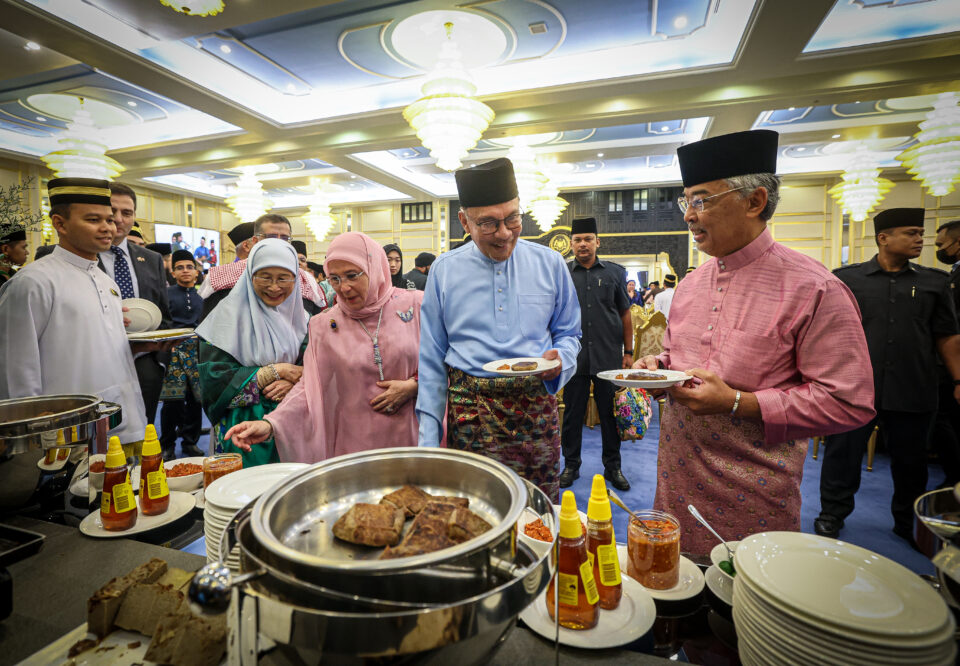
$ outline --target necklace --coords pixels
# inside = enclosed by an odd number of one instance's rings
[[[380,381],[384,381],[382,358],[378,342],[379,335],[382,318],[383,308],[381,308],[378,317],[378,322],[375,334],[371,335],[362,320],[357,320],[360,324],[363,330],[373,343],[373,360],[378,369],[379,373]]]

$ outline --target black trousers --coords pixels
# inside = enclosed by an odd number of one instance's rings
[[[161,446],[164,450],[175,449],[178,437],[181,441],[181,448],[188,446],[196,446],[201,434],[202,424],[202,407],[200,402],[194,398],[188,387],[185,400],[165,400],[161,409],[161,433],[160,440]]]
[[[945,475],[943,487],[951,487],[960,482],[960,406],[953,396],[954,386],[951,379],[938,385],[939,399],[938,407],[931,435],[930,448],[935,452]]]
[[[159,398],[165,373],[165,369],[158,361],[155,353],[151,353],[135,358],[135,367],[145,407],[147,421],[150,425],[154,423],[159,402]]]
[[[879,410],[876,418],[868,424],[852,431],[825,437],[820,486],[821,504],[821,517],[829,516],[843,521],[854,509],[854,497],[860,485],[862,460],[870,434],[879,420],[891,458],[891,473],[894,487],[891,505],[895,528],[913,531],[913,503],[917,497],[925,492],[928,477],[926,445],[934,418],[935,412],[915,413],[887,410]]]
[[[561,436],[561,446],[567,468],[579,469],[581,462],[582,429],[589,397],[590,384],[593,383],[594,396],[599,414],[602,439],[602,461],[605,469],[621,469],[620,447],[621,443],[614,413],[614,402],[615,388],[613,384],[596,376],[574,375],[564,387],[563,394],[565,408]]]

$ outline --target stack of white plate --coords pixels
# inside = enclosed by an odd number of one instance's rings
[[[208,562],[221,561],[220,543],[223,532],[236,512],[258,497],[264,492],[294,473],[306,467],[304,463],[276,463],[247,468],[226,475],[218,479],[205,489],[204,532]],[[239,571],[239,552],[236,545],[223,559],[233,572]]]
[[[736,548],[733,609],[741,660],[747,665],[772,663],[919,664],[953,664],[956,654],[954,618],[939,595],[924,580],[901,565],[865,549],[832,539],[793,532],[767,532],[744,539]]]

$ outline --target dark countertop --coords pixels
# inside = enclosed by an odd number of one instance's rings
[[[47,537],[40,552],[10,566],[9,571],[13,581],[13,613],[0,624],[0,663],[17,663],[75,628],[86,620],[86,601],[92,593],[115,576],[124,574],[153,557],[162,558],[172,566],[194,571],[205,564],[205,557],[128,539],[95,539],[84,536],[77,529],[27,518],[13,517],[2,520],[5,524],[41,533]],[[553,660],[553,644],[521,626],[514,629],[490,663],[495,665],[512,666],[523,663],[547,663]],[[670,662],[652,655],[618,649],[588,650],[560,647],[563,664],[614,663],[660,664]]]

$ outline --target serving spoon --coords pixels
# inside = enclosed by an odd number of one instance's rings
[[[614,491],[608,488],[607,493],[610,500],[620,508],[628,513],[641,527],[646,534],[657,535],[663,531],[659,528],[649,528],[643,519],[642,519],[630,509],[625,504]]]
[[[732,561],[734,557],[734,551],[728,546],[726,542],[702,516],[696,508],[692,504],[688,504],[688,510],[691,515],[706,528],[723,544],[727,551],[729,556],[728,559]]]

